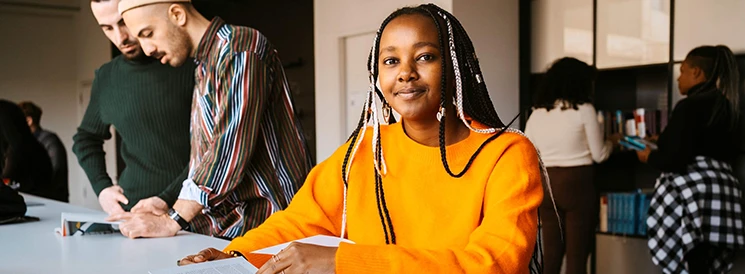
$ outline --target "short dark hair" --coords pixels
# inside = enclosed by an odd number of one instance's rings
[[[534,108],[544,108],[548,111],[552,110],[555,106],[557,100],[562,100],[567,104],[561,109],[577,109],[578,105],[592,102],[593,85],[597,72],[595,68],[582,61],[575,58],[565,57],[555,61],[543,77],[542,82],[534,98]]]
[[[33,103],[29,101],[25,101],[27,102],[22,102],[18,104],[21,109],[26,117],[31,117],[33,124],[38,125],[39,125],[42,113],[42,111],[40,107]]]

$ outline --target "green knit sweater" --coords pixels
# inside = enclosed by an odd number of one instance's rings
[[[74,140],[73,150],[89,179],[97,196],[106,187],[112,186],[112,180],[106,169],[103,141],[111,138],[110,126],[113,126],[121,137],[120,153],[126,167],[120,174],[119,183],[130,203],[122,206],[127,211],[140,200],[154,196],[160,197],[171,206],[177,198],[183,181],[187,177],[190,147],[189,134],[191,102],[194,87],[194,65],[191,61],[176,69],[153,60],[137,63],[119,56],[98,69],[92,86],[90,102]]]

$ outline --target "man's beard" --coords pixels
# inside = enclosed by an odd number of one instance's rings
[[[177,63],[170,65],[177,67],[181,66],[191,58],[191,51],[193,46],[188,33],[182,29],[180,29],[174,25],[171,25],[171,27],[168,31],[167,37],[174,45],[171,58],[173,58],[168,62],[170,63],[175,59]]]
[[[127,59],[133,61],[138,61],[147,58],[147,57],[144,53],[141,47],[137,46],[136,49],[128,52],[125,52],[121,51],[122,55]]]

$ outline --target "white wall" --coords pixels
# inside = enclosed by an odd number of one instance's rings
[[[507,123],[519,114],[519,5],[518,0],[454,0],[453,5],[453,15],[461,22],[472,41],[478,57],[480,65],[491,99],[498,114],[503,122]],[[512,127],[519,128],[519,120],[516,120]]]
[[[742,13],[745,12],[745,1],[739,0],[677,0],[675,6],[674,61],[682,61],[690,50],[703,45],[712,45],[723,44],[728,46],[737,54],[745,53],[745,36],[741,33],[745,26],[745,20]]]
[[[3,64],[0,68],[0,97],[14,102],[32,101],[44,109],[41,124],[43,128],[56,132],[66,148],[69,172],[70,203],[98,209],[97,200],[84,173],[78,164],[75,156],[72,152],[72,138],[82,117],[80,93],[87,88],[93,77],[93,70],[110,58],[108,42],[102,34],[89,11],[89,0],[49,0],[35,2],[73,7],[82,7],[80,11],[12,7],[0,5],[0,33],[12,39],[4,39],[0,46],[0,58]]]
[[[592,65],[593,47],[593,0],[533,0],[531,4],[532,19],[531,40],[531,72],[543,74],[555,60],[568,56],[575,58]]]
[[[376,31],[382,21],[393,11],[403,6],[434,2],[444,9],[452,12],[463,23],[475,45],[484,74],[485,79],[498,112],[503,120],[509,120],[519,112],[518,59],[518,0],[441,0],[437,1],[415,0],[392,0],[374,1],[352,0],[315,0],[314,5],[315,56],[316,132],[317,158],[319,162],[325,159],[343,143],[349,133],[346,129],[346,102],[343,78],[345,74],[343,40],[347,37]]]
[[[597,6],[597,57],[597,68],[606,68],[666,63],[669,57],[669,32],[670,0],[629,0],[625,1],[605,0],[599,0]]]

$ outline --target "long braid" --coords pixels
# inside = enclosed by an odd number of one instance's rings
[[[461,46],[454,48],[454,41],[460,41],[465,39],[456,39],[450,20],[441,9],[433,6],[438,14],[443,17],[447,26],[448,40],[450,47],[450,52],[455,76],[457,93],[456,100],[460,102],[462,87],[461,89],[462,82],[473,83],[471,77],[465,77],[460,68],[458,58],[459,55],[463,56],[462,51],[455,50],[467,47]],[[501,129],[497,134],[487,139],[471,157],[462,171],[454,175],[447,161],[447,155],[445,143],[445,119],[440,119],[439,128],[439,146],[441,154],[441,160],[446,171],[451,177],[459,178],[463,176],[470,167],[476,157],[484,146],[503,133],[506,127]],[[432,12],[428,10],[428,12],[432,18],[438,31],[438,37],[441,52],[446,52],[444,48],[445,43],[442,33],[444,31],[437,17]],[[445,107],[446,91],[445,73],[443,74],[441,96],[440,100],[441,108]],[[503,125],[493,108],[491,118],[494,120],[492,124]],[[462,119],[469,129],[476,131],[465,121],[465,117],[459,113],[460,118]],[[446,58],[442,58],[442,66],[446,68]],[[471,67],[473,63],[467,62],[465,66]],[[476,70],[469,68],[472,75]],[[459,24],[455,19],[454,21],[458,26]],[[487,101],[491,102],[487,95]],[[486,92],[485,88],[481,93]],[[467,34],[463,36],[467,39]],[[458,107],[460,107],[460,103],[457,103]],[[456,30],[462,28],[456,27]],[[471,56],[466,54],[465,56]]]
[[[344,238],[346,230],[347,195],[349,170],[351,167],[350,162],[353,158],[356,151],[364,138],[365,130],[369,115],[369,107],[372,96],[372,92],[368,92],[368,96],[365,102],[361,116],[357,129],[355,129],[350,138],[352,140],[349,143],[342,166],[342,180],[344,185],[343,200],[342,225],[341,228],[341,237]]]
[[[390,240],[388,230],[389,225],[385,224],[387,219],[383,217],[382,201],[381,197],[382,181],[377,171],[377,169],[373,169],[375,181],[375,186],[376,202],[380,220],[382,225],[383,230],[386,244],[391,244]]]
[[[505,127],[498,115],[490,99],[476,55],[472,42],[462,26],[455,17],[447,19],[454,21],[454,35],[462,39],[455,39],[460,48],[466,48],[460,51],[459,58],[465,59],[468,67],[474,77],[465,77],[466,86],[477,92],[472,93],[476,99],[465,95],[463,99],[466,111],[468,115],[490,127],[496,128]],[[473,54],[466,53],[471,51]]]
[[[366,129],[371,115],[371,106],[374,99],[373,95],[375,87],[371,85],[360,116],[357,127],[347,141],[352,140],[349,143],[342,166],[342,179],[344,184],[343,211],[342,216],[341,237],[344,238],[346,229],[347,194],[349,170],[351,167],[350,162],[354,157],[359,146],[364,138]],[[373,56],[373,52],[377,47],[372,48],[368,60],[367,65],[370,72],[370,77],[372,80]],[[376,35],[373,43],[377,45],[379,41],[379,35]]]

